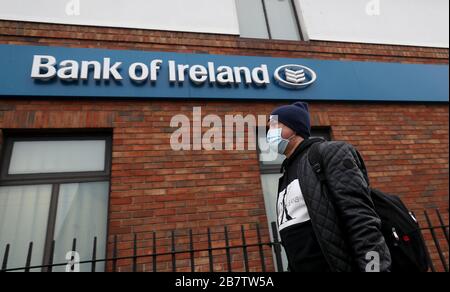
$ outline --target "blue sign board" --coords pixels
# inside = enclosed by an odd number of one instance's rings
[[[385,63],[381,62],[365,62],[249,56],[239,56],[115,50],[70,48],[46,46],[30,46],[0,45],[0,98],[19,96],[30,97],[83,97],[96,98],[147,99],[156,98],[195,99],[314,100],[349,101],[398,101],[449,102],[449,74],[448,65]]]

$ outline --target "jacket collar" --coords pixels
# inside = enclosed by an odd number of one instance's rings
[[[310,138],[302,141],[297,147],[291,156],[283,161],[280,171],[280,173],[282,173],[296,160],[297,156],[304,154],[305,150],[309,148],[312,145],[319,142],[323,142],[326,141],[322,138]]]

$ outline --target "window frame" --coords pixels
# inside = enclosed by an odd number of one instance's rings
[[[60,188],[61,184],[79,183],[108,182],[109,186],[108,192],[107,211],[106,244],[107,248],[109,233],[110,205],[112,158],[112,131],[106,130],[93,131],[79,130],[33,131],[35,130],[15,131],[3,130],[3,145],[0,160],[0,187],[11,186],[40,185],[51,185],[51,195],[44,247],[44,253],[42,261],[42,265],[46,265],[53,260],[54,246],[54,238],[60,192]],[[104,171],[71,172],[55,173],[27,174],[8,174],[14,142],[31,141],[66,141],[69,140],[76,141],[99,140],[105,140],[105,164]],[[41,271],[51,271],[51,267],[43,267]]]
[[[303,32],[300,19],[298,13],[298,9],[296,5],[294,0],[288,0],[293,12],[294,16],[294,23],[295,21],[297,31],[299,35],[299,40],[292,40],[274,39],[272,35],[269,19],[267,7],[265,0],[260,0],[263,9],[265,24],[268,35],[268,40],[285,41],[304,41],[306,40],[303,34]],[[243,36],[245,37],[240,36],[240,38],[247,39],[263,40],[266,38],[247,37]],[[236,2],[235,6],[238,10],[238,5]],[[234,0],[237,1],[239,0]]]
[[[103,133],[81,134],[70,134],[66,133],[61,135],[48,133],[42,134],[15,134],[5,135],[0,171],[0,186],[11,186],[18,185],[41,184],[65,183],[76,182],[91,182],[100,181],[109,177],[111,173],[112,147],[112,139],[111,134]],[[15,142],[20,142],[47,141],[51,142],[62,141],[69,141],[67,140],[76,141],[105,140],[105,163],[103,171],[64,172],[50,173],[24,174],[8,174],[12,156],[13,147]]]

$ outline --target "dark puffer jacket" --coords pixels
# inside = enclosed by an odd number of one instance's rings
[[[367,264],[373,259],[367,256],[369,252],[378,252],[380,260],[380,272],[390,271],[391,261],[389,250],[381,231],[381,222],[374,209],[370,194],[368,179],[361,170],[361,164],[354,148],[345,142],[325,142],[320,144],[319,149],[323,159],[323,168],[326,174],[329,193],[325,195],[321,190],[320,183],[308,160],[308,154],[311,146],[315,141],[311,139],[307,141],[309,148],[300,154],[298,173],[298,177],[314,230],[322,250],[330,266],[332,271],[340,272],[365,271]]]

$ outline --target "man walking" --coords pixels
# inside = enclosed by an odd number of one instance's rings
[[[391,261],[389,250],[381,231],[381,222],[375,210],[371,199],[368,179],[362,169],[362,164],[352,146],[343,142],[325,142],[319,138],[311,138],[310,116],[307,103],[298,102],[292,105],[282,106],[273,110],[268,127],[267,140],[271,149],[286,156],[282,166],[283,175],[279,181],[277,205],[277,221],[283,245],[287,254],[290,270],[296,272],[340,272],[365,271],[370,261],[374,259],[379,260],[379,270],[383,272],[390,271]],[[317,143],[322,158],[323,170],[327,179],[327,193],[321,186],[321,182],[313,170],[308,158],[311,146]]]

